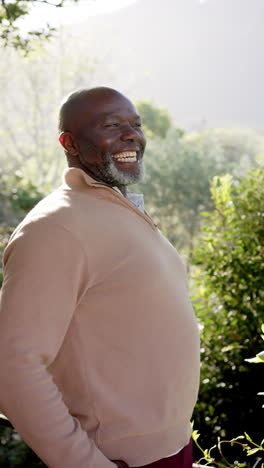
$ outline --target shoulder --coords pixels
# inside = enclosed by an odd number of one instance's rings
[[[62,186],[56,190],[44,197],[25,217],[20,223],[12,234],[11,239],[18,234],[21,230],[25,231],[33,230],[36,232],[39,230],[50,231],[51,229],[56,230],[64,230],[74,233],[78,232],[78,225],[80,224],[83,217],[83,206],[82,195],[66,189]],[[89,205],[89,197],[86,193],[86,204]]]
[[[78,242],[78,237],[76,234],[78,231],[76,219],[78,217],[76,208],[71,195],[61,187],[45,197],[31,210],[15,229],[10,238],[6,250],[15,243],[31,243],[32,245],[53,240],[55,246],[62,242]]]

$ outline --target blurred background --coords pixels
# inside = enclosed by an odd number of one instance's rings
[[[241,466],[261,468],[264,431],[261,387],[264,381],[261,325],[264,321],[263,281],[264,265],[264,54],[264,1],[260,0],[52,0],[7,0],[0,5],[0,121],[1,150],[0,158],[0,253],[14,227],[41,198],[60,184],[62,171],[66,166],[64,153],[58,142],[58,111],[63,97],[78,88],[104,85],[116,88],[134,101],[141,115],[148,142],[145,158],[146,176],[145,182],[130,189],[144,192],[147,210],[184,259],[190,280],[190,291],[201,329],[202,374],[200,396],[194,415],[194,429],[200,432],[199,442],[205,449],[217,444],[217,438],[228,440],[247,433],[254,439],[250,456],[241,439],[232,445],[225,444],[222,455],[216,448],[211,454],[211,466]],[[16,433],[7,428],[0,431],[0,466],[7,468],[18,466],[43,466],[26,447]],[[197,450],[196,461],[204,455]],[[257,355],[256,362],[245,361]]]

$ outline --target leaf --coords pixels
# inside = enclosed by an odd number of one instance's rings
[[[261,352],[257,354],[254,358],[246,359],[244,359],[248,362],[255,363],[263,363],[264,361],[264,351],[261,351]]]
[[[232,442],[246,438],[242,435],[241,435],[237,437],[232,439],[231,442]]]
[[[192,433],[192,437],[194,441],[197,441],[200,436],[199,432],[197,431],[199,430],[194,430]]]
[[[258,448],[254,448],[248,451],[247,452],[247,456],[250,456],[256,453],[261,449]]]
[[[244,434],[245,434],[246,439],[252,443],[253,443],[253,442],[250,436],[245,432]]]

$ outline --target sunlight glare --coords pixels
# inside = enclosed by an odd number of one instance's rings
[[[33,6],[29,14],[25,18],[18,21],[17,23],[22,31],[26,34],[29,30],[41,28],[45,28],[46,23],[53,27],[57,27],[62,24],[73,24],[80,23],[90,16],[94,16],[102,14],[110,13],[114,11],[128,6],[138,1],[139,0],[111,0],[111,2],[108,0],[79,0],[79,3],[67,2],[65,6],[60,8],[57,8],[51,5],[45,4],[37,4]]]

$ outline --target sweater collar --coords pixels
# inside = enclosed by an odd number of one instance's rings
[[[66,168],[63,173],[63,184],[65,184],[70,187],[76,187],[79,183],[81,186],[84,182],[85,183],[89,186],[104,186],[114,190],[123,196],[123,195],[119,188],[114,186],[114,187],[111,186],[103,182],[100,182],[94,179],[84,171],[82,169],[73,167],[71,168]]]
[[[63,185],[65,185],[72,188],[76,187],[81,186],[85,184],[89,186],[103,186],[112,189],[117,192],[121,195],[123,196],[122,192],[117,187],[113,187],[105,183],[101,182],[98,181],[94,179],[84,171],[82,169],[73,167],[71,168],[66,168],[63,173],[62,179]]]
[[[63,183],[71,187],[73,185],[75,186],[78,182],[82,185],[83,181],[84,182],[89,186],[98,185],[104,185],[108,186],[108,185],[97,181],[81,169],[79,168],[72,167],[70,168],[66,168],[63,173]]]
[[[145,211],[144,206],[144,195],[130,192],[127,195],[126,199],[121,192],[117,187],[113,187],[109,185],[102,182],[97,181],[81,169],[72,167],[73,168],[65,168],[63,175],[63,185],[67,187],[74,188],[80,188],[86,185],[93,187],[97,186],[98,187],[102,186],[112,190],[120,195],[124,201],[128,201],[134,206],[144,215]],[[153,223],[151,219],[151,224]]]

